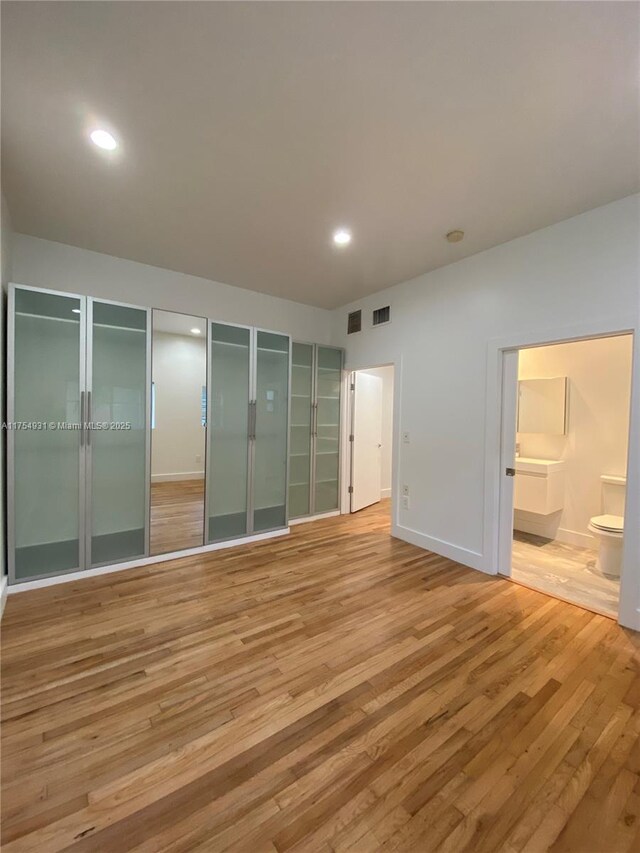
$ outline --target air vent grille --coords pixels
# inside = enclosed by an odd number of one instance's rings
[[[362,313],[360,309],[359,310],[349,313],[348,318],[348,323],[347,334],[351,334],[356,332],[360,332],[362,327]]]
[[[381,308],[373,310],[373,326],[375,326],[390,322],[390,306],[386,306]]]

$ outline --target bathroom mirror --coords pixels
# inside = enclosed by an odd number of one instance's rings
[[[207,322],[204,318],[154,309],[152,347],[150,554],[155,555],[200,546],[204,543],[204,503],[206,428]]]
[[[556,435],[566,434],[567,411],[567,377],[562,377],[520,380],[518,384],[518,409],[517,432]]]

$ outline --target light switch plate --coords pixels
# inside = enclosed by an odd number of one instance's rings
[[[410,442],[410,434],[408,431],[404,431],[403,433],[402,431],[402,439],[403,443],[409,444]]]

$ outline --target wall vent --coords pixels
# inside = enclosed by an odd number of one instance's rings
[[[349,313],[348,318],[348,323],[347,334],[351,334],[356,332],[360,332],[362,327],[362,313],[360,309],[359,310]]]
[[[390,322],[390,306],[385,306],[385,307],[373,310],[373,326],[384,324]]]

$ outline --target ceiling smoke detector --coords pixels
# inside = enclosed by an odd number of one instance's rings
[[[454,230],[447,233],[446,236],[447,241],[451,243],[456,243],[462,241],[464,237],[464,231],[460,230]]]

